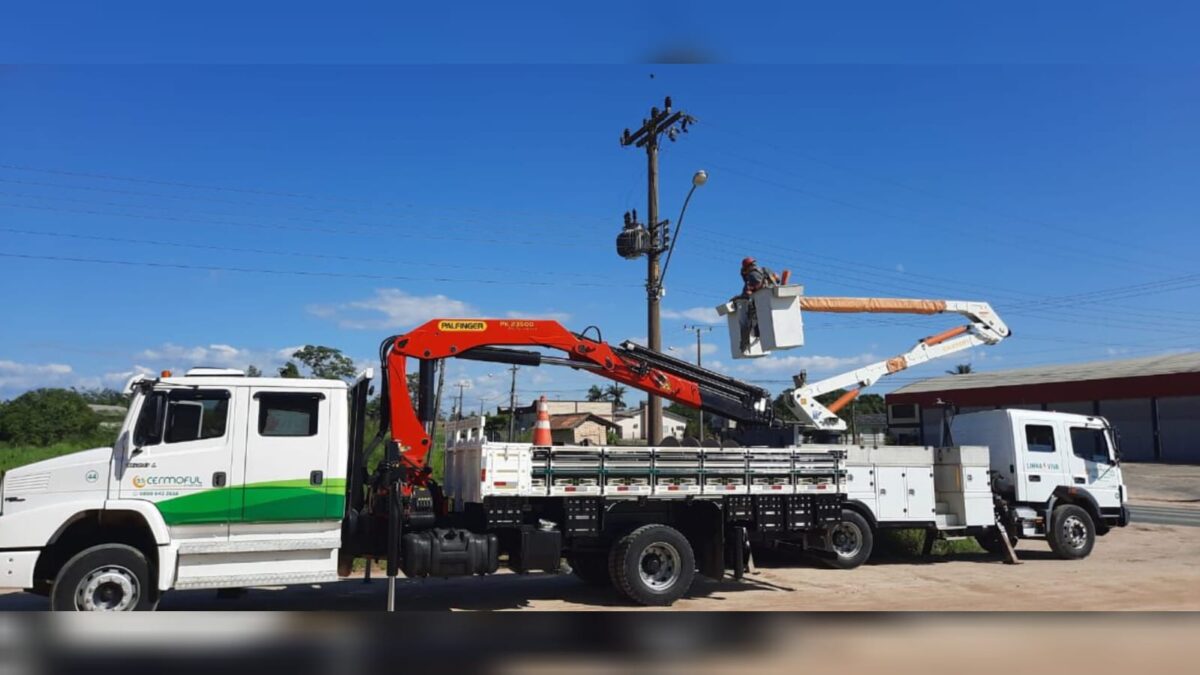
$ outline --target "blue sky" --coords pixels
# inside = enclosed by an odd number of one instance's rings
[[[662,216],[675,220],[693,171],[706,168],[711,179],[693,198],[667,283],[663,333],[680,356],[692,357],[695,339],[682,329],[739,289],[738,260],[751,254],[777,269],[789,268],[810,294],[981,299],[991,301],[1015,332],[1006,344],[901,375],[879,391],[967,360],[983,370],[1200,349],[1200,279],[1195,272],[1200,84],[1195,66],[1166,64],[810,65],[165,65],[15,66],[0,70],[0,273],[6,320],[0,335],[0,398],[40,385],[113,386],[132,370],[211,365],[277,367],[285,351],[306,343],[339,346],[367,366],[380,340],[438,315],[557,317],[576,330],[596,323],[610,342],[645,336],[643,263],[619,260],[612,245],[625,209],[645,210],[645,155],[616,141],[666,95],[699,119],[692,132],[662,152]],[[807,347],[766,360],[732,362],[720,326],[706,337],[705,362],[778,391],[801,367],[822,376],[903,351],[919,338],[955,324],[953,318],[891,319],[808,316]],[[545,368],[520,372],[522,400],[539,393],[570,399],[598,380]],[[466,406],[493,405],[508,392],[503,365],[458,364],[451,377],[473,379]],[[88,41],[66,41],[65,60],[139,60],[82,52]],[[31,44],[10,46],[10,61],[54,61]]]

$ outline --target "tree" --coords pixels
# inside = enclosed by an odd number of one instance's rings
[[[99,418],[89,407],[83,396],[72,390],[43,388],[27,392],[0,407],[0,439],[14,444],[47,446],[65,439],[82,438],[95,433],[99,427]]]
[[[246,377],[262,377],[262,371],[254,365],[252,364],[247,367],[246,372]]]
[[[617,384],[613,384],[606,387],[604,391],[606,398],[612,401],[616,409],[623,409],[625,406],[624,396],[628,390],[623,385]]]
[[[968,363],[969,364],[958,364],[952,369],[945,371],[948,374],[954,375],[969,374],[973,372],[972,366]]]
[[[280,377],[298,379],[302,377],[301,373],[295,363],[288,361],[284,366],[279,369],[278,373]]]
[[[588,390],[586,397],[588,401],[597,402],[607,400],[607,395],[604,390],[598,385],[592,385]]]
[[[308,367],[313,377],[320,379],[348,379],[353,377],[355,373],[353,360],[343,354],[339,349],[323,346],[307,345],[293,353],[291,357]]]

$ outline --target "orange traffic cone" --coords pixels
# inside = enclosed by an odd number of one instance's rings
[[[532,444],[536,446],[550,446],[553,444],[547,403],[544,395],[539,398],[537,410],[537,416],[533,432]]]

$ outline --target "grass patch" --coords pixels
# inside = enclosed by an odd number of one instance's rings
[[[877,532],[875,550],[885,555],[896,557],[912,557],[919,556],[922,552],[926,534],[925,530],[919,529],[882,529]],[[960,540],[936,540],[931,555],[940,556],[969,553],[981,553],[985,552],[972,537]]]

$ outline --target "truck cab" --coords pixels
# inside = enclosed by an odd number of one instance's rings
[[[1108,422],[1103,417],[1034,410],[1004,409],[964,414],[954,418],[951,429],[954,443],[968,445],[986,445],[989,449],[994,492],[1002,501],[1010,537],[1047,538],[1055,552],[1065,557],[1083,557],[1089,553],[1095,535],[1105,535],[1113,526],[1123,526],[1128,523],[1127,494],[1123,482],[1115,436]]]
[[[347,447],[347,384],[336,380],[246,378],[240,371],[198,368],[181,377],[135,378],[128,385],[134,396],[114,447],[88,450],[10,470],[0,483],[0,583],[48,594],[55,609],[122,609],[154,607],[160,592],[175,588],[216,588],[335,580],[344,506]]]

